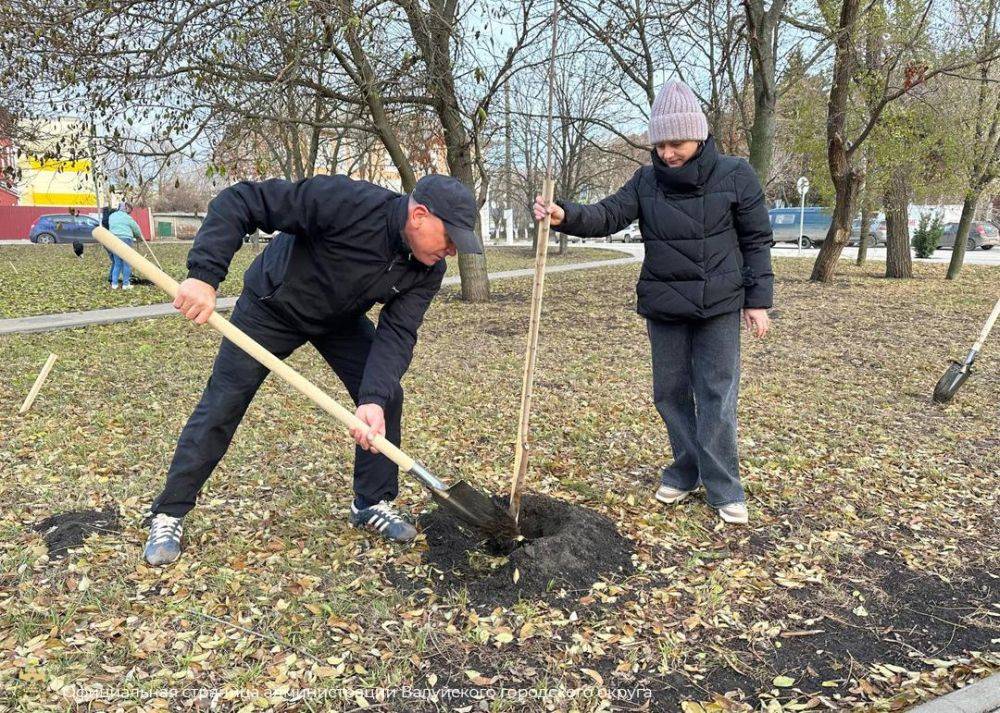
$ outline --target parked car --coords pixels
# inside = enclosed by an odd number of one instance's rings
[[[802,247],[807,248],[819,245],[824,241],[832,221],[832,216],[829,210],[824,207],[805,207],[801,214],[803,218],[802,237]],[[769,211],[774,242],[786,242],[797,243],[800,235],[800,208],[776,208]]]
[[[642,238],[637,223],[633,223],[625,228],[607,237],[606,241],[610,243],[613,242],[621,242],[625,243],[636,242],[641,242]]]
[[[98,221],[88,216],[74,216],[67,214],[47,214],[39,217],[31,227],[29,231],[29,240],[34,243],[47,244],[81,242],[96,242],[90,232],[99,225]]]
[[[281,231],[276,231],[269,233],[258,230],[256,234],[259,242],[264,243],[269,242]],[[243,241],[245,243],[252,243],[254,240],[254,234],[245,234]],[[189,235],[190,239],[194,238],[196,234],[196,230]]]
[[[876,219],[869,224],[869,228],[867,232],[867,243],[868,247],[877,247],[885,244],[885,226],[884,221],[880,222]],[[860,234],[861,218],[856,218],[852,223],[852,228],[850,237],[848,243],[851,247],[860,245]]]
[[[973,221],[970,225],[967,235],[966,250],[974,250],[980,247],[985,250],[991,249],[996,245],[1000,245],[1000,231],[993,223]],[[959,223],[946,223],[938,247],[954,247]]]
[[[887,226],[885,218],[883,217],[877,221],[877,226],[873,227],[873,232],[875,235],[879,245],[885,245],[887,242]],[[912,236],[919,226],[920,216],[916,214],[911,210],[907,220],[908,232],[912,243]]]

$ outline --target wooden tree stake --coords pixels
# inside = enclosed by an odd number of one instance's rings
[[[57,354],[51,353],[36,379],[29,393],[20,408],[19,414],[23,414],[29,410],[34,402],[39,393],[41,388],[48,376],[57,358]]]

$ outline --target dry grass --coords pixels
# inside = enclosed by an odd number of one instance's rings
[[[159,489],[180,428],[198,398],[220,339],[175,318],[2,339],[4,377],[0,382],[0,690],[11,708],[64,710],[75,686],[128,685],[136,689],[222,687],[230,691],[222,709],[237,708],[239,690],[273,691],[255,702],[260,708],[323,710],[361,706],[356,700],[288,702],[286,696],[307,687],[341,689],[462,686],[557,689],[563,696],[489,702],[488,710],[597,710],[608,702],[565,694],[589,685],[650,692],[652,710],[896,710],[998,669],[998,486],[1000,482],[1000,337],[985,345],[977,372],[947,408],[930,404],[930,392],[949,359],[967,351],[996,296],[997,271],[970,265],[956,284],[940,279],[944,266],[917,266],[917,280],[893,282],[847,264],[832,286],[807,283],[809,263],[779,259],[775,330],[764,342],[744,337],[740,446],[753,523],[745,529],[723,529],[700,497],[668,510],[652,501],[658,470],[670,458],[666,435],[651,402],[648,346],[642,322],[633,312],[636,266],[550,276],[536,381],[531,489],[605,513],[636,544],[638,573],[625,580],[598,580],[590,591],[554,592],[554,604],[529,599],[509,608],[484,610],[464,592],[440,593],[421,557],[425,543],[395,548],[347,527],[351,447],[339,428],[285,385],[268,380],[186,526],[187,552],[174,567],[156,571],[141,564],[141,515]],[[511,470],[530,280],[496,282],[494,303],[469,307],[447,292],[431,306],[408,377],[403,445],[446,477],[462,474],[481,487],[501,490]],[[120,510],[121,533],[96,531],[64,560],[50,559],[33,523],[74,508]],[[32,412],[20,419],[15,411],[50,350],[61,358]],[[346,394],[315,353],[305,348],[290,361],[342,400]],[[396,699],[381,702],[385,710],[456,710],[475,701]],[[417,486],[405,480],[399,502],[416,513],[429,505]],[[154,707],[135,694],[110,706]],[[415,594],[391,586],[398,575],[417,583]]]

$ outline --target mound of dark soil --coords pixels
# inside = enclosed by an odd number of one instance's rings
[[[464,531],[444,510],[436,509],[418,518],[418,526],[426,534],[428,549],[422,559],[433,567],[429,584],[435,591],[444,592],[467,588],[471,604],[488,606],[509,605],[521,598],[551,601],[579,598],[603,577],[623,576],[634,570],[631,558],[634,549],[631,542],[618,533],[613,522],[604,516],[586,508],[544,496],[526,495],[522,501],[520,528],[525,541],[505,557],[494,556],[481,534]],[[419,583],[395,576],[397,586],[411,589]]]
[[[91,532],[120,532],[119,513],[113,508],[106,511],[78,510],[51,516],[34,525],[35,530],[42,533],[51,557],[55,558],[64,556],[70,548],[79,547]]]

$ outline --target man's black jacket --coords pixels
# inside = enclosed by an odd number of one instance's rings
[[[212,200],[187,259],[188,275],[216,287],[225,279],[232,257],[242,244],[244,236],[257,230],[281,231],[251,264],[244,276],[244,288],[291,326],[310,336],[337,330],[339,324],[355,320],[378,302],[384,304],[360,389],[359,403],[373,403],[384,406],[396,389],[411,360],[417,332],[430,301],[439,290],[446,267],[444,259],[429,268],[411,257],[402,233],[407,215],[408,197],[369,183],[340,176],[319,176],[295,182],[273,179],[258,183],[242,182],[227,188]]]

